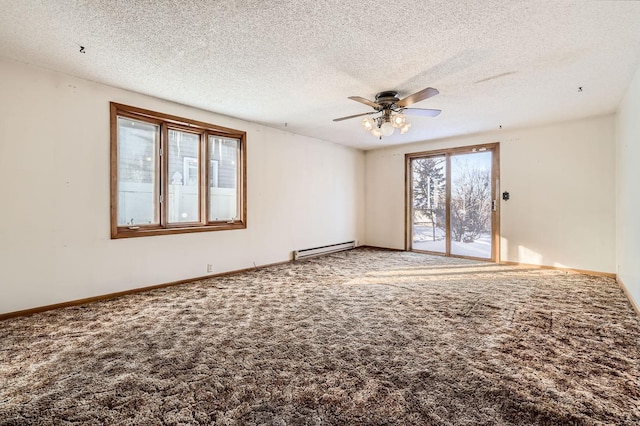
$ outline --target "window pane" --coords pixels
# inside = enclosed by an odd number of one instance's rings
[[[411,163],[412,179],[413,224],[412,229],[412,249],[446,253],[446,222],[445,218],[446,210],[445,206],[446,200],[445,184],[446,178],[446,157],[442,155],[412,159]]]
[[[159,223],[158,212],[156,201],[158,197],[158,186],[156,169],[159,138],[159,126],[118,116],[118,156],[117,160],[118,174],[118,226],[133,226]]]
[[[238,182],[239,140],[235,139],[229,139],[209,136],[208,147],[209,159],[208,163],[209,171],[208,187],[209,193],[209,221],[228,221],[238,218],[238,200],[237,196]]]
[[[168,223],[196,222],[200,221],[199,208],[199,146],[200,136],[196,134],[170,129],[168,133],[168,171],[169,183],[167,203]]]
[[[492,250],[492,155],[490,151],[460,154],[451,156],[451,254],[491,259]]]

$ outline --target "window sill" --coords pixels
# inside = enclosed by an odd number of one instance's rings
[[[140,227],[136,229],[131,229],[127,227],[120,227],[111,230],[111,239],[115,239],[141,237],[161,235],[183,234],[187,233],[219,231],[243,229],[247,228],[246,223],[241,221],[237,221],[232,223],[225,223],[195,226],[175,226],[166,228],[152,227]]]

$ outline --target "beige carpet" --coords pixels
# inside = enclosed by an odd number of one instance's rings
[[[365,248],[285,265],[0,322],[0,425],[44,424],[245,425],[499,425],[515,424],[640,425],[640,321],[612,279]]]

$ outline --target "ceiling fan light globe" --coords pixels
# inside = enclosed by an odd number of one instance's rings
[[[387,121],[383,123],[380,127],[380,132],[381,132],[383,136],[391,136],[394,132],[395,129],[393,124],[392,123]]]
[[[382,134],[381,130],[379,128],[375,127],[371,130],[371,134],[377,138],[381,138]]]
[[[406,123],[400,130],[401,135],[402,134],[405,134],[409,129],[411,126],[411,124],[410,123]]]
[[[406,122],[406,118],[403,114],[399,113],[395,115],[394,115],[392,119],[392,123],[394,127],[399,128],[403,128]]]
[[[374,128],[374,124],[375,124],[374,120],[370,117],[365,117],[362,121],[362,125],[365,130],[370,131]]]

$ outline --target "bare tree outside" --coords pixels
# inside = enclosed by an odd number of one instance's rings
[[[453,241],[472,243],[482,235],[491,232],[491,176],[489,170],[472,165],[466,161],[458,167],[457,177],[452,188],[451,199],[451,237]]]

